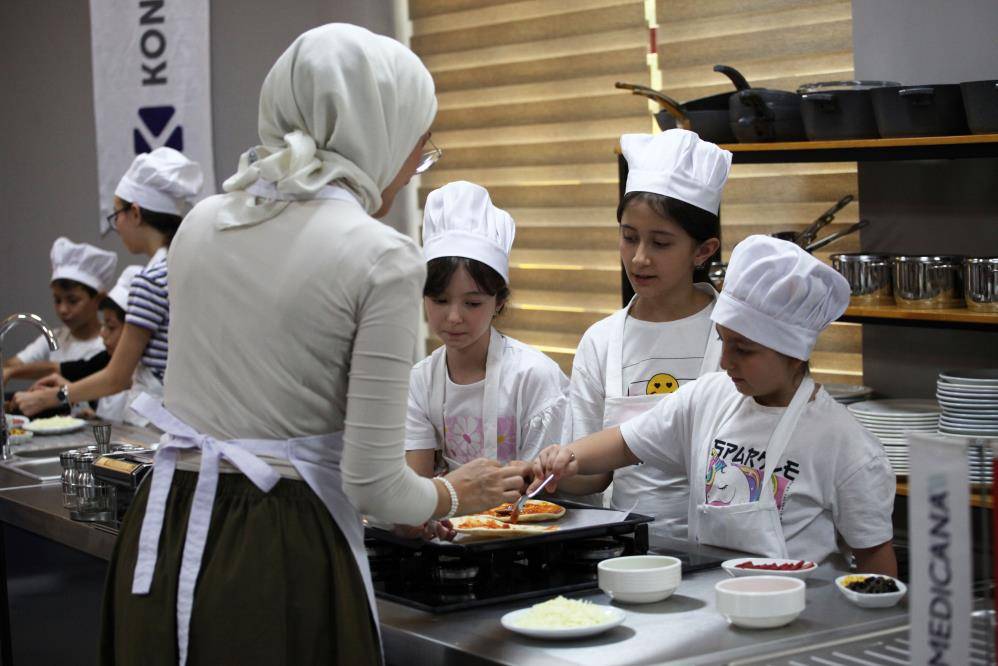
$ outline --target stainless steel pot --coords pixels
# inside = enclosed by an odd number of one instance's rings
[[[965,296],[967,307],[975,311],[998,312],[998,256],[988,258],[967,258],[964,263],[965,279]]]
[[[894,298],[892,288],[892,261],[890,255],[880,254],[847,253],[831,255],[832,266],[845,277],[851,288],[850,304],[862,306],[894,305]]]
[[[895,256],[893,263],[893,287],[896,304],[901,308],[910,309],[926,309],[957,308],[965,306],[963,290],[963,258],[954,256]]]

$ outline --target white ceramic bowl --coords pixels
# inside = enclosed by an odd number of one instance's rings
[[[650,555],[640,555],[614,558],[601,561],[598,565],[598,586],[614,600],[625,603],[652,603],[666,599],[677,589],[681,581],[681,562],[676,558],[668,556]]]
[[[903,582],[895,578],[893,579],[898,587],[899,592],[876,594],[867,594],[854,591],[845,586],[844,581],[848,578],[856,576],[880,576],[885,578],[893,578],[878,574],[849,574],[836,578],[836,586],[845,597],[857,605],[864,608],[885,608],[895,606],[906,595],[907,587]]]
[[[797,570],[775,570],[740,568],[737,565],[747,562],[758,564],[778,564],[795,563],[800,560],[771,558],[741,557],[722,562],[722,568],[733,577],[762,576],[778,576],[802,579],[808,579],[818,568],[814,562],[806,562],[812,566]]]
[[[747,628],[772,628],[784,626],[796,619],[805,608],[805,581],[795,578],[772,576],[751,576],[722,580],[715,585],[716,601],[717,610],[734,625]]]
[[[18,428],[22,428],[30,422],[30,418],[22,415],[14,415],[5,413],[5,418],[8,429],[16,427]]]

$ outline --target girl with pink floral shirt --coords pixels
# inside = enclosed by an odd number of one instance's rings
[[[500,333],[491,325],[509,300],[508,259],[516,228],[509,214],[493,205],[485,188],[458,180],[429,193],[425,204],[423,235],[427,272],[424,300],[429,328],[444,344],[411,370],[406,427],[406,455],[409,466],[425,477],[451,470],[479,457],[505,464],[515,460],[531,461],[545,445],[560,441],[566,417],[568,380],[554,361],[535,349]]]

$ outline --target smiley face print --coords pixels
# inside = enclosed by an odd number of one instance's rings
[[[648,381],[646,388],[646,395],[665,394],[672,393],[678,390],[679,386],[679,382],[673,375],[666,373],[660,373],[651,377]]]

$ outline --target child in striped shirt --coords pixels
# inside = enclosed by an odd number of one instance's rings
[[[168,349],[169,308],[167,266],[167,249],[183,218],[201,187],[204,178],[199,165],[173,149],[163,147],[136,157],[115,190],[113,211],[107,219],[130,251],[151,257],[145,268],[131,282],[123,332],[115,353],[105,369],[80,381],[56,386],[57,378],[50,379],[34,390],[15,394],[15,401],[23,413],[30,416],[61,404],[87,401],[129,390],[129,404],[143,392],[162,397]],[[146,425],[146,420],[126,408],[125,422],[137,425]]]

